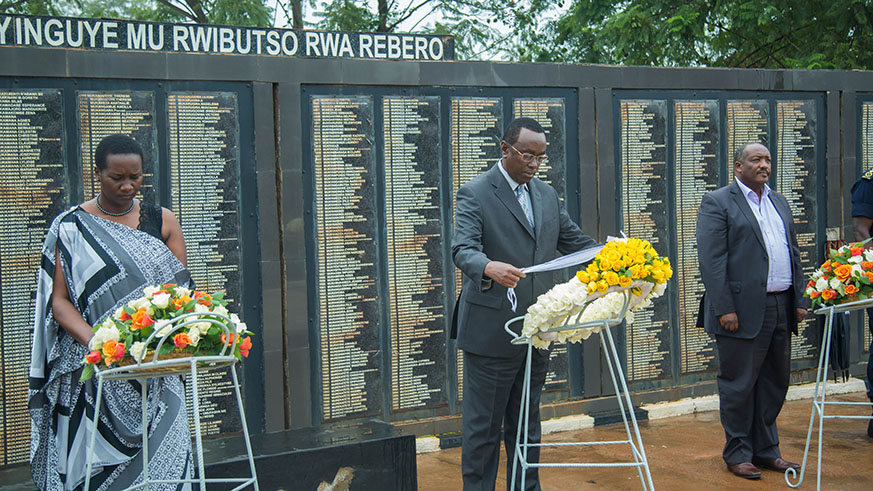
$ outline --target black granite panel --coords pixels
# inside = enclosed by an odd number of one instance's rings
[[[79,168],[84,200],[92,199],[99,191],[99,183],[94,174],[94,153],[99,142],[108,135],[118,133],[126,134],[139,143],[143,150],[143,170],[144,178],[138,197],[147,201],[155,202],[155,173],[157,153],[156,148],[155,106],[154,93],[149,91],[78,91],[77,113],[79,132]]]
[[[620,100],[620,156],[622,219],[624,233],[628,236],[648,240],[661,255],[667,254],[670,242],[670,232],[667,214],[667,171],[666,167],[667,105],[665,100]],[[626,328],[627,379],[633,382],[670,376],[673,354],[670,350],[669,301],[655,301],[653,307],[636,312],[634,323]]]
[[[390,314],[392,411],[434,406],[446,403],[445,322],[445,287],[443,277],[443,249],[440,190],[441,166],[441,140],[439,120],[440,97],[385,96],[382,100],[384,146],[385,204],[387,243],[388,302]]]
[[[674,197],[676,205],[676,226],[677,262],[674,266],[674,277],[679,293],[680,361],[682,374],[716,369],[714,339],[697,326],[698,309],[704,290],[697,259],[696,232],[696,222],[700,203],[704,194],[718,188],[719,168],[719,105],[717,100],[676,100],[674,104],[674,154],[673,163],[675,176]]]
[[[786,197],[792,210],[800,253],[800,258],[806,278],[818,267],[817,245],[824,239],[817,236],[818,186],[816,144],[816,130],[817,122],[816,105],[814,100],[777,100],[776,105],[776,154],[774,158],[775,188]],[[798,335],[792,337],[792,359],[814,358],[817,354],[817,340],[816,316],[809,316],[806,320],[798,326]],[[774,185],[772,176],[770,186]]]
[[[377,272],[375,168],[374,163],[373,97],[369,96],[313,96],[311,100],[312,150],[315,189],[314,220],[317,265],[318,331],[320,335],[320,349],[321,409],[324,420],[375,414],[381,411],[383,382],[380,371],[381,359]]]
[[[180,223],[187,247],[188,267],[198,289],[209,293],[224,290],[231,311],[239,312],[241,292],[239,230],[239,187],[240,180],[238,112],[236,94],[228,92],[172,92],[167,96],[168,150],[170,189],[170,206]],[[239,414],[233,409],[236,403],[230,376],[225,370],[204,373],[201,388],[202,431],[206,434],[240,430]],[[241,311],[241,319],[247,320]]]
[[[0,90],[0,238],[0,310],[0,378],[3,382],[3,394],[0,401],[0,467],[28,460],[30,448],[30,418],[27,410],[28,376],[37,272],[40,265],[42,241],[51,222],[65,207],[64,130],[63,93],[57,89],[38,89],[34,90]]]

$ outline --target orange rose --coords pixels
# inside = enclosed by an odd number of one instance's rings
[[[126,311],[122,309],[122,311],[119,317],[119,320],[122,321],[126,321],[131,319],[131,316]]]
[[[220,338],[222,345],[227,344],[227,335],[223,333],[220,336]],[[232,332],[230,335],[230,343],[229,343],[232,347],[235,343],[235,336]]]
[[[171,301],[171,303],[176,311],[177,310],[181,309],[184,304],[180,298],[176,298]]]
[[[850,277],[852,270],[851,266],[846,264],[841,264],[835,268],[834,273],[840,281],[844,282]]]
[[[830,260],[826,260],[824,264],[821,267],[822,270],[826,272],[830,272],[831,270],[831,266],[830,268],[831,262]]]
[[[174,343],[177,348],[184,348],[190,344],[191,344],[191,340],[187,333],[180,333],[175,335],[173,339]]]
[[[865,276],[872,282],[873,282],[873,272],[869,271],[867,271],[862,274]]]
[[[819,297],[821,294],[816,290],[814,290],[810,292],[809,297],[813,299]]]
[[[849,295],[853,295],[859,291],[859,288],[852,284],[849,284],[844,287],[845,294]]]
[[[249,353],[249,351],[252,347],[251,339],[247,335],[247,337],[243,339],[241,344],[239,348],[241,353],[243,357],[247,357]]]
[[[131,330],[136,330],[144,328],[154,324],[154,320],[148,315],[145,308],[141,308],[131,316],[133,322],[131,326]]]
[[[832,289],[825,289],[822,293],[821,295],[823,300],[828,300],[832,299],[836,297],[836,291]]]
[[[870,270],[873,269],[873,262],[867,261],[862,261],[861,264],[862,269],[866,270]]]
[[[211,295],[201,292],[198,291],[194,293],[194,298],[197,299],[198,303],[208,306],[211,305]]]
[[[810,280],[807,285],[808,289],[810,287],[814,287],[816,283],[816,281],[814,280]]]
[[[851,249],[850,247],[851,255],[854,256],[858,256],[862,254],[865,248],[861,247],[852,247]]]
[[[123,343],[119,343],[113,340],[108,340],[103,345],[102,352],[106,365],[108,365],[123,358],[126,352],[126,348]]]
[[[100,351],[96,350],[90,352],[85,358],[88,363],[91,364],[98,364],[102,359],[102,355]]]

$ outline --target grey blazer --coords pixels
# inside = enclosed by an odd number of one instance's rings
[[[452,247],[454,264],[463,272],[462,289],[456,307],[453,322],[457,327],[458,348],[480,355],[503,358],[511,356],[526,348],[510,345],[510,337],[504,330],[504,323],[512,317],[523,315],[536,298],[553,286],[557,275],[553,273],[530,274],[520,280],[515,290],[518,300],[517,312],[512,312],[507,296],[507,289],[483,275],[486,264],[490,261],[502,261],[520,268],[541,263],[559,256],[557,252],[564,254],[595,245],[595,241],[583,233],[561,205],[555,189],[535,177],[528,183],[534,216],[535,230],[530,226],[515,195],[497,165],[493,165],[490,169],[462,186],[458,192]]]
[[[699,267],[705,288],[705,295],[702,306],[704,330],[709,333],[747,339],[754,338],[761,331],[764,318],[769,261],[762,233],[754,214],[740,188],[735,181],[729,185],[706,194],[702,200],[697,219],[697,240]],[[790,290],[795,308],[808,308],[809,302],[803,295],[805,284],[792,214],[787,200],[780,194],[772,190],[769,195],[785,226],[789,246],[792,271],[792,286]],[[722,328],[718,316],[736,311],[739,325],[737,332],[731,333]],[[789,320],[793,332],[797,332],[795,309],[791,309]]]

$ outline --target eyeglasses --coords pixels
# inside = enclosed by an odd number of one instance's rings
[[[537,164],[541,165],[547,161],[548,157],[544,155],[537,156],[533,154],[525,152],[521,152],[512,145],[507,143],[510,147],[518,153],[522,161],[526,163],[530,163],[536,160]]]

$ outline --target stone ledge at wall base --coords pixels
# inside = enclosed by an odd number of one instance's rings
[[[645,404],[636,408],[638,416],[642,411],[647,412],[647,419],[652,420],[719,410],[718,395],[708,395],[650,404]],[[591,415],[583,414],[550,419],[542,421],[542,435],[560,432],[591,428],[600,423],[595,422],[600,413]],[[846,382],[839,383],[829,382],[827,386],[827,395],[834,395],[852,393],[864,393],[866,389],[864,381],[858,378],[852,378]],[[785,399],[789,400],[812,399],[815,388],[815,383],[806,383],[790,386]],[[433,436],[427,436],[416,439],[416,451],[420,454],[441,451],[440,438]]]
[[[317,490],[322,483],[333,484],[345,481],[347,486],[339,485],[331,489],[413,490],[417,488],[416,443],[414,435],[397,435],[391,425],[380,421],[370,421],[354,425],[296,429],[263,434],[252,435],[251,439],[260,489],[269,490]],[[214,438],[203,443],[207,477],[232,477],[246,474],[248,470],[244,444],[240,438]],[[233,488],[209,485],[209,491]]]

